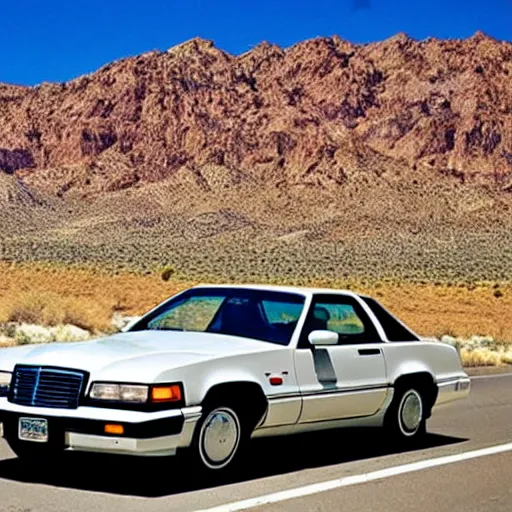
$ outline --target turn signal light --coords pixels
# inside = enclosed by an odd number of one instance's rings
[[[182,398],[182,394],[181,389],[179,385],[172,385],[168,386],[158,386],[152,387],[151,392],[151,402],[171,402],[180,401]]]
[[[283,378],[279,376],[271,376],[269,379],[269,381],[272,386],[276,386],[284,384],[283,383]]]
[[[123,425],[115,424],[106,424],[104,428],[104,432],[108,434],[123,435],[124,433],[124,427]]]

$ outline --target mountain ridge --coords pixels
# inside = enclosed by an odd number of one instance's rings
[[[512,41],[497,38],[481,30],[477,30],[473,35],[463,38],[441,38],[433,36],[429,36],[425,38],[416,38],[405,32],[399,32],[385,39],[372,41],[361,43],[355,43],[341,37],[337,33],[330,36],[319,36],[298,41],[287,46],[280,46],[279,44],[264,40],[254,45],[250,49],[240,53],[229,52],[221,49],[226,55],[237,58],[250,53],[260,46],[270,46],[285,52],[305,42],[320,39],[333,39],[348,43],[354,46],[365,46],[382,44],[383,42],[395,40],[410,41],[418,43],[452,41],[461,42],[475,40],[486,40],[498,43],[511,43]],[[15,89],[31,89],[40,87],[43,85],[57,85],[63,83],[68,83],[93,74],[105,68],[117,63],[130,59],[147,55],[162,53],[187,45],[195,43],[199,46],[208,47],[213,47],[218,49],[213,39],[206,38],[199,36],[195,36],[164,50],[156,48],[146,50],[140,53],[122,56],[114,59],[96,67],[89,72],[85,72],[64,81],[48,80],[43,80],[32,85],[11,83],[7,82],[0,82],[0,87],[7,87]]]
[[[473,180],[507,186],[512,175],[512,45],[478,33],[465,40],[429,40],[419,42],[401,33],[380,43],[354,45],[337,37],[310,39],[285,49],[265,42],[236,57],[216,48],[213,41],[195,38],[162,52],[155,51],[107,64],[95,72],[62,84],[44,84],[31,88],[0,86],[0,170],[17,174],[31,186],[46,190],[45,182],[58,183],[60,188],[49,191],[63,195],[89,196],[88,183],[98,181],[106,192],[168,177],[184,166],[201,181],[202,166],[215,165],[228,168],[235,186],[242,175],[302,182],[310,176],[326,177],[335,186],[346,180],[347,169],[339,161],[347,154],[343,148],[355,143],[367,151],[405,163],[409,168],[448,174],[461,181]],[[98,179],[96,166],[104,169],[103,160],[118,161]]]

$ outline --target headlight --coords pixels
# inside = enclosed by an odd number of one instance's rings
[[[10,385],[12,377],[12,373],[8,372],[0,372],[0,397],[5,397],[9,394]]]
[[[94,383],[91,389],[90,398],[97,400],[106,400],[120,402],[133,402],[142,403],[147,402],[149,394],[149,386],[107,383]]]
[[[93,383],[89,394],[89,398],[94,401],[101,401],[105,403],[112,402],[131,404],[173,404],[181,403],[183,397],[182,386],[179,384],[158,384],[150,385],[98,382]]]

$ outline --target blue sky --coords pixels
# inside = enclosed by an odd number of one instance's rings
[[[286,47],[306,38],[335,35],[359,43],[385,39],[398,32],[404,32],[417,39],[433,36],[443,38],[465,38],[480,30],[498,39],[512,40],[512,0],[431,0],[427,1],[409,0],[205,0],[46,0],[1,0],[0,9],[0,82],[31,85],[46,81],[64,81],[95,70],[110,61],[156,49],[163,50],[196,36],[214,40],[217,47],[235,54],[242,53],[264,40]]]

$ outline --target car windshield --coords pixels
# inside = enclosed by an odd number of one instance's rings
[[[254,339],[282,345],[288,345],[304,307],[305,297],[299,294],[277,291],[229,288],[199,288],[189,290],[166,303],[144,317],[132,327],[130,331],[151,330],[188,331],[223,334]]]

